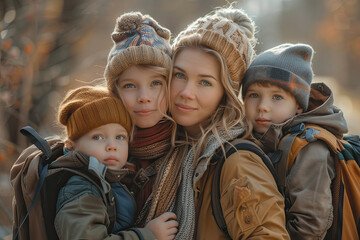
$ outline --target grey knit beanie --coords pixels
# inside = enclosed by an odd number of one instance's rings
[[[291,93],[295,98],[300,106],[305,112],[308,106],[310,90],[310,86],[313,78],[313,72],[311,64],[313,53],[313,49],[310,45],[298,43],[299,44],[292,44],[286,43],[267,50],[257,56],[250,66],[245,75],[242,88],[242,95],[244,99],[247,90],[250,85],[256,83],[265,82],[277,85],[278,86]]]

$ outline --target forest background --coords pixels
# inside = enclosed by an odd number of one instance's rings
[[[195,19],[229,2],[222,0],[50,0],[0,0],[0,7],[0,181],[0,239],[9,233],[11,228],[11,205],[12,191],[9,180],[9,170],[21,151],[29,144],[24,137],[19,134],[19,129],[29,124],[43,136],[61,134],[62,130],[56,123],[56,110],[66,91],[75,87],[92,84],[102,79],[108,53],[113,44],[110,35],[114,28],[116,18],[125,12],[138,11],[152,15],[160,24],[172,30],[172,38]],[[335,105],[342,109],[348,122],[349,132],[360,135],[360,81],[360,0],[351,0],[238,0],[237,6],[244,9],[257,25],[257,36],[259,43],[256,47],[257,53],[282,43],[288,42],[293,43],[302,42],[312,45],[316,53],[313,60],[315,82],[326,82],[332,89],[335,96]]]

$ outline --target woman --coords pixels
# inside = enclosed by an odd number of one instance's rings
[[[179,145],[177,161],[182,161],[184,165],[177,171],[182,173],[182,179],[174,199],[161,200],[166,196],[172,197],[173,188],[164,187],[173,174],[164,177],[156,189],[155,200],[151,208],[148,220],[159,215],[167,209],[173,209],[179,223],[179,229],[176,239],[224,239],[225,235],[217,226],[211,211],[211,186],[215,165],[209,162],[218,148],[224,149],[224,144],[239,138],[249,138],[249,128],[244,119],[243,106],[238,97],[241,80],[254,55],[253,47],[256,41],[254,37],[254,24],[243,11],[231,7],[217,10],[213,13],[198,19],[181,32],[174,42],[173,47],[174,51],[172,77],[169,83],[170,101],[170,113],[179,126],[177,130],[177,137],[183,144]],[[258,155],[248,151],[237,151],[227,158],[223,167],[220,180],[221,205],[230,237],[234,239],[260,238],[265,239],[289,239],[285,226],[284,203],[272,175]]]

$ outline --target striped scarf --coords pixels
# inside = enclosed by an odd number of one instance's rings
[[[137,206],[138,211],[141,211],[146,201],[152,193],[154,180],[160,166],[163,165],[164,156],[169,152],[171,145],[171,135],[173,127],[173,123],[170,121],[162,121],[153,127],[144,129],[137,128],[135,134],[133,141],[130,144],[129,150],[129,154],[131,161],[135,163],[137,167],[137,170],[141,168],[146,170],[146,172],[153,172],[149,177],[149,181],[142,190],[138,193],[136,197]]]
[[[175,159],[171,162],[177,163],[178,162],[183,163],[180,169],[181,175],[181,182],[176,182],[177,185],[172,185],[169,187],[163,187],[164,190],[158,197],[162,196],[167,198],[169,208],[162,211],[173,211],[177,216],[177,220],[179,223],[178,232],[175,238],[180,240],[185,239],[193,239],[196,231],[195,227],[196,217],[193,185],[195,185],[194,176],[195,171],[199,165],[200,162],[202,166],[208,167],[207,166],[212,156],[218,147],[226,142],[234,139],[238,136],[244,133],[244,129],[241,127],[235,127],[229,131],[230,137],[224,132],[220,133],[221,142],[219,142],[213,134],[208,139],[206,146],[205,151],[200,158],[195,160],[193,148],[188,149],[185,153],[185,156],[175,155]],[[167,183],[168,179],[172,177],[172,174],[168,174],[166,178],[160,181]],[[175,190],[176,195],[168,194],[175,191],[173,190],[178,186],[177,191]],[[161,207],[160,202],[158,202],[158,208]],[[155,197],[153,201],[156,201],[156,195]],[[180,146],[184,147],[188,148],[188,146]],[[192,163],[196,161],[197,164]],[[156,203],[152,204],[156,206]]]
[[[166,154],[170,148],[171,144],[171,134],[173,127],[173,123],[170,121],[162,121],[150,128],[146,128],[142,129],[137,127],[134,138],[130,145],[129,151],[129,155],[139,161],[153,161],[158,159]]]

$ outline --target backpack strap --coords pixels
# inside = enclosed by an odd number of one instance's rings
[[[30,126],[23,127],[25,128],[20,129],[20,133],[22,133],[27,139],[31,141],[32,145],[33,144],[41,150],[47,158],[50,158],[52,151],[47,141],[43,138]]]
[[[218,158],[213,177],[212,183],[211,198],[211,202],[212,212],[217,225],[220,229],[226,236],[228,239],[232,239],[228,232],[222,209],[220,201],[220,180],[222,168],[226,159],[232,154],[237,151],[242,150],[250,151],[254,153],[260,157],[269,170],[273,176],[277,184],[277,179],[275,171],[271,162],[267,155],[254,143],[248,140],[238,139],[227,145],[226,158],[225,158],[221,148],[218,149],[213,157]]]
[[[42,162],[47,162],[47,161],[51,156],[52,151],[49,145],[46,140],[41,137],[32,127],[28,126],[26,126],[20,130],[20,134],[21,133],[25,136],[37,147],[43,152],[46,157],[45,159],[41,158],[39,164],[43,165],[42,164]],[[30,212],[32,209],[38,197],[42,187],[43,187],[48,169],[48,164],[45,164],[41,170],[39,175],[39,179],[34,196],[28,211],[18,229],[13,239],[17,239],[21,229],[24,223],[25,223],[29,216]]]
[[[342,146],[340,139],[339,139],[333,134],[324,128],[320,127],[321,126],[308,124],[306,126],[306,130],[304,138],[309,142],[311,142],[311,138],[312,136],[316,139],[324,141],[330,148],[333,152],[333,153],[337,153],[339,150],[340,152],[344,149]]]
[[[290,130],[290,133],[285,136],[281,141],[279,145],[279,149],[283,152],[281,159],[277,168],[277,172],[280,179],[280,184],[285,183],[285,179],[287,174],[292,167],[298,154],[308,143],[313,142],[317,140],[321,140],[327,144],[334,154],[343,149],[340,140],[336,138],[336,136],[324,128],[317,125],[300,123],[302,124],[297,125],[298,131],[293,132],[293,130]]]
[[[276,172],[278,177],[278,181],[279,185],[283,192],[286,187],[286,181],[287,169],[289,169],[289,166],[293,166],[293,162],[289,162],[288,159],[289,159],[289,155],[294,155],[291,151],[294,142],[298,141],[297,137],[301,134],[302,134],[305,129],[305,124],[301,123],[301,124],[297,125],[290,129],[290,130],[286,136],[282,138],[282,139],[279,144],[280,146],[278,152],[279,154],[276,155],[277,159],[276,160],[271,156],[270,156],[273,163],[276,164]],[[295,145],[299,146],[299,144]]]

